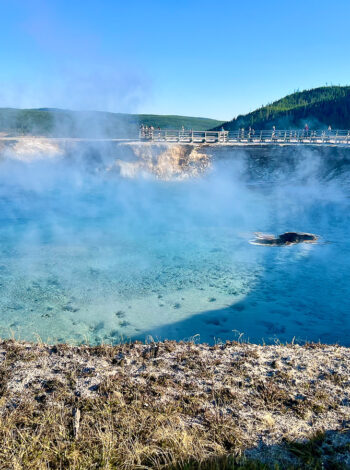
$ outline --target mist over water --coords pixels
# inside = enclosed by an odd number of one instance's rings
[[[350,316],[349,173],[350,151],[345,149],[259,148],[244,151],[230,148],[207,148],[197,149],[145,144],[104,146],[77,145],[73,147],[28,152],[21,149],[3,149],[0,167],[0,335],[34,340],[37,334],[44,340],[99,343],[151,337],[158,339],[185,339],[198,334],[201,341],[210,342],[236,338],[239,331],[252,341],[305,340],[350,344]],[[257,231],[278,234],[288,231],[313,232],[321,237],[318,245],[302,244],[286,247],[253,246],[249,242]]]

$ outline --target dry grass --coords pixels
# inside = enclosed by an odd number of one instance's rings
[[[275,346],[263,347],[233,343],[211,347],[189,343],[168,342],[148,345],[137,343],[119,346],[83,347],[34,345],[8,341],[0,343],[0,441],[0,469],[124,469],[171,468],[175,470],[215,469],[320,468],[331,462],[334,468],[346,468],[349,442],[348,433],[334,433],[333,445],[325,444],[328,430],[344,430],[350,420],[349,407],[349,387],[350,353],[348,349],[334,346],[322,348],[290,346]],[[281,467],[270,467],[277,461]],[[246,454],[251,460],[242,459]]]

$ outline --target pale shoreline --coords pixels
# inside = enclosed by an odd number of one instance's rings
[[[103,425],[111,429],[110,457],[117,467],[130,469],[142,464],[147,468],[160,468],[159,464],[147,467],[148,455],[154,455],[154,462],[161,462],[166,454],[171,461],[193,459],[203,460],[226,455],[243,455],[271,464],[276,461],[283,469],[287,465],[302,465],[293,446],[295,442],[306,443],[318,435],[320,459],[327,464],[331,459],[345,468],[350,468],[350,456],[348,450],[350,443],[350,348],[313,343],[302,346],[292,344],[268,346],[231,342],[211,346],[189,342],[168,341],[148,344],[136,342],[117,346],[77,347],[61,344],[53,346],[7,340],[0,343],[2,383],[1,413],[2,421],[0,433],[8,448],[21,446],[20,425],[20,412],[35,416],[37,424],[32,430],[28,421],[28,437],[39,449],[41,445],[35,436],[45,433],[47,416],[59,412],[61,418],[56,417],[51,426],[62,429],[63,435],[54,443],[48,441],[42,462],[51,462],[46,449],[78,447],[86,469],[93,461],[87,450],[90,428],[96,429]],[[71,431],[64,431],[78,411],[78,425],[79,445]],[[131,433],[135,436],[127,449],[120,436]],[[100,415],[99,407],[113,406],[113,415]],[[103,432],[94,444],[103,447]],[[27,455],[27,462],[34,463],[34,457]],[[146,438],[141,427],[149,427]],[[11,436],[3,437],[10,430]]]

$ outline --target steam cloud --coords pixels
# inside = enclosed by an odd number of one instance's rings
[[[197,149],[167,145],[61,143],[35,139],[7,144],[1,149],[0,196],[2,219],[0,234],[3,265],[0,271],[2,287],[0,324],[4,333],[12,329],[20,336],[28,338],[36,331],[45,339],[99,342],[104,341],[114,342],[126,337],[152,336],[183,338],[199,333],[202,340],[232,339],[234,330],[244,331],[254,341],[293,338],[345,342],[350,326],[341,314],[349,307],[345,298],[349,283],[349,271],[345,262],[350,256],[343,233],[349,221],[348,152],[339,150],[257,149],[250,152],[212,147]],[[255,231],[278,233],[291,230],[317,233],[321,238],[321,245],[270,249],[248,245],[248,241]],[[342,334],[336,325],[342,320]]]

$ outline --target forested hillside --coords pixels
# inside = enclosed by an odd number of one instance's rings
[[[141,124],[163,128],[179,128],[183,126],[194,130],[206,130],[219,125],[221,121],[211,119],[194,117],[165,115],[129,114],[89,111],[75,111],[45,108],[39,109],[24,109],[0,108],[0,132],[10,135],[38,135],[58,137],[103,137],[112,138],[135,137]]]
[[[317,88],[294,93],[245,115],[240,115],[236,118],[222,125],[227,130],[234,130],[251,126],[256,129],[270,129],[274,126],[279,129],[292,129],[304,127],[306,123],[311,128],[324,128],[330,125],[334,128],[341,129],[350,129],[350,86],[332,86]],[[220,129],[221,125],[215,128]]]

